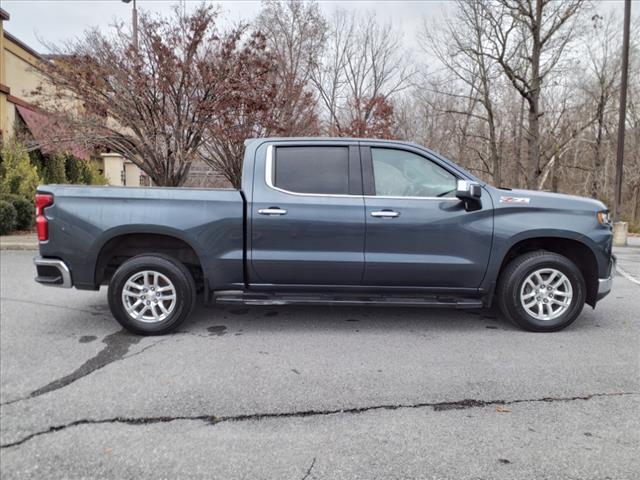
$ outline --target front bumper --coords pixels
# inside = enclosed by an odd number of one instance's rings
[[[71,274],[70,270],[62,260],[50,258],[34,257],[34,263],[36,267],[37,275],[34,281],[47,286],[52,286],[64,288],[70,288],[73,286]]]
[[[597,302],[603,298],[610,293],[612,288],[613,280],[616,270],[616,257],[612,255],[610,262],[610,273],[608,278],[604,278],[598,279],[598,285]]]

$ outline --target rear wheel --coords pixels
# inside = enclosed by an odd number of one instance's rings
[[[141,255],[128,260],[120,266],[111,279],[108,294],[109,304],[112,314],[121,325],[132,332],[144,335],[158,335],[170,332],[176,328],[189,316],[195,303],[196,291],[194,280],[187,268],[181,263],[171,257],[162,255]]]
[[[501,275],[498,288],[498,302],[503,313],[510,321],[527,330],[541,332],[561,330],[573,322],[582,311],[586,296],[585,281],[578,267],[566,257],[548,251],[536,251],[519,256],[509,263]]]

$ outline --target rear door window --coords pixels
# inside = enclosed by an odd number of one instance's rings
[[[291,192],[305,194],[349,194],[349,148],[338,146],[308,146],[300,147],[276,147],[272,182],[275,187]]]

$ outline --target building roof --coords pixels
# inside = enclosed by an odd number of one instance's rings
[[[3,20],[9,20],[10,18],[10,17],[9,13],[5,10],[1,8],[0,9],[0,19]]]
[[[55,153],[61,151],[65,151],[78,158],[86,160],[90,159],[90,152],[81,146],[65,141],[63,145],[56,145],[49,140],[58,137],[62,139],[69,136],[65,131],[64,127],[56,122],[53,118],[42,112],[19,105],[16,105],[16,109],[28,128],[35,142],[41,145],[39,148],[44,154]]]
[[[24,50],[38,59],[43,61],[43,56],[18,38],[11,34],[6,30],[4,30],[4,38],[14,43]]]

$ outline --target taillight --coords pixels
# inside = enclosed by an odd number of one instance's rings
[[[53,195],[49,194],[42,194],[38,193],[35,197],[36,213],[36,227],[38,239],[40,241],[48,241],[48,225],[46,217],[44,215],[44,208],[53,204]]]

